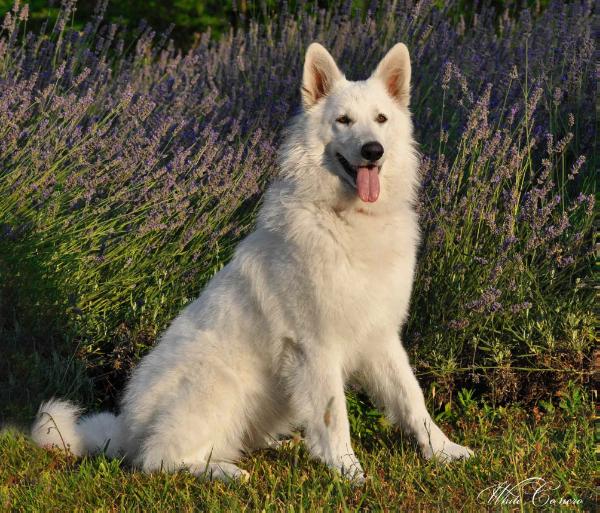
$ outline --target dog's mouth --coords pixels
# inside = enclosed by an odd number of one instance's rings
[[[374,202],[378,199],[380,191],[380,185],[379,178],[380,166],[375,164],[353,166],[341,153],[336,153],[337,158],[345,172],[351,179],[357,190],[359,198],[365,202]]]

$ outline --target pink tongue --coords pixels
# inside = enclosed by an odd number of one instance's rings
[[[376,166],[364,167],[357,167],[357,176],[356,183],[360,199],[365,202],[374,202],[378,199],[380,188],[378,172],[378,168]]]

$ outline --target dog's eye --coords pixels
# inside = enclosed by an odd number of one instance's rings
[[[348,125],[353,121],[346,115],[342,115],[336,119],[336,123],[337,122],[341,124]]]
[[[381,124],[386,122],[388,119],[385,115],[380,113],[376,118],[376,122]]]

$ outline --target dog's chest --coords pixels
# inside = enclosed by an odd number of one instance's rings
[[[343,318],[348,325],[356,329],[375,324],[399,322],[405,315],[413,279],[417,239],[416,227],[412,225],[412,219],[383,218],[359,218],[330,227],[330,237],[325,237],[315,259],[314,264],[308,272],[312,275],[319,301],[327,315]]]

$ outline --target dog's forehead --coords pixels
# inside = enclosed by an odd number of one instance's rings
[[[389,109],[393,104],[393,100],[387,92],[383,84],[378,80],[369,79],[362,81],[346,81],[334,90],[329,98],[328,105],[332,111],[349,110],[356,112],[370,112],[376,110],[382,110]]]

